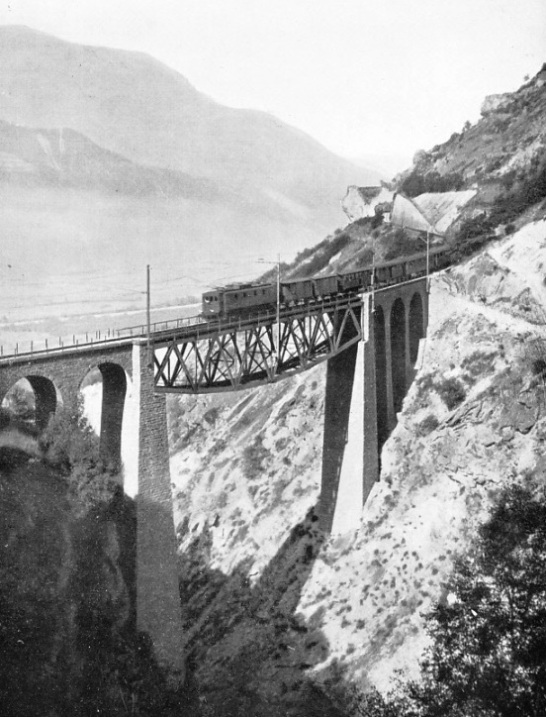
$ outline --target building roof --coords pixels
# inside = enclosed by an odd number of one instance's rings
[[[360,187],[352,185],[347,188],[347,193],[341,203],[342,208],[352,222],[359,218],[374,215],[375,206],[379,203],[392,200],[393,192],[382,186],[370,186]]]
[[[478,190],[472,190],[444,192],[442,193],[426,193],[414,198],[414,203],[421,211],[426,218],[435,228],[437,233],[444,234],[449,228],[458,218],[463,207],[472,199],[476,196]]]
[[[396,194],[391,215],[391,223],[394,225],[416,231],[425,232],[436,234],[437,232],[423,214],[421,209],[415,203],[415,201],[402,194]]]
[[[431,233],[442,237],[449,228],[458,218],[462,209],[476,194],[477,190],[472,190],[447,192],[439,193],[426,193],[413,198],[409,198],[402,194],[396,194],[390,221],[396,225],[412,230]]]

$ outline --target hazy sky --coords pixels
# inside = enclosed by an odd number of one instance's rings
[[[227,105],[266,110],[308,133],[339,154],[351,157],[378,155],[404,155],[406,166],[415,151],[446,140],[452,132],[460,130],[466,120],[476,121],[484,95],[516,89],[527,74],[534,75],[546,59],[546,0],[263,0],[9,0],[0,0],[0,24],[24,24],[79,43],[104,45],[147,52],[184,74],[196,88]]]

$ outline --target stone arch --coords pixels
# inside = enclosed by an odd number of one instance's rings
[[[403,401],[406,391],[406,341],[405,337],[406,323],[406,316],[405,305],[401,298],[397,298],[392,305],[391,310],[390,334],[391,354],[393,400],[394,412],[397,413],[401,410]]]
[[[414,365],[417,360],[419,348],[419,341],[425,334],[423,303],[420,293],[416,292],[411,299],[409,311],[409,355],[411,364]]]
[[[121,467],[121,447],[123,416],[128,383],[126,372],[121,365],[111,362],[103,362],[90,369],[80,384],[80,391],[84,388],[87,378],[98,370],[102,381],[102,389],[100,419],[100,453],[108,463]]]
[[[41,375],[31,374],[19,377],[3,397],[2,406],[9,411],[14,411],[17,418],[17,411],[14,406],[10,405],[10,398],[19,387],[24,398],[19,397],[14,401],[18,402],[25,401],[23,394],[27,393],[27,411],[18,415],[24,423],[33,424],[38,432],[44,431],[51,417],[56,411],[58,406],[62,404],[62,397],[57,387],[51,379]]]
[[[377,417],[377,430],[378,454],[380,454],[381,449],[387,438],[389,433],[388,406],[387,373],[386,339],[385,318],[383,310],[381,306],[376,306],[374,313],[375,363],[376,393]]]

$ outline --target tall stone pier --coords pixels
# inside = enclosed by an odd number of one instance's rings
[[[321,527],[327,532],[341,533],[358,528],[363,505],[378,477],[377,428],[374,335],[371,329],[372,302],[367,294],[363,299],[361,320],[362,338],[359,342],[327,362],[321,494],[318,511]]]
[[[136,575],[137,627],[151,635],[158,660],[169,669],[175,681],[183,680],[184,663],[180,598],[170,476],[165,394],[154,394],[153,370],[149,365],[146,345],[135,344],[133,348],[133,376],[138,405],[138,490],[136,497],[137,531],[136,554],[137,558]]]

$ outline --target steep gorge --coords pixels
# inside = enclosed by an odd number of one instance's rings
[[[546,220],[529,223],[511,237],[494,242],[475,257],[434,277],[431,290],[429,331],[421,346],[417,375],[398,417],[398,424],[383,449],[382,473],[363,510],[359,530],[325,536],[317,529],[313,511],[319,498],[324,380],[323,366],[265,389],[222,397],[171,398],[172,470],[180,544],[181,577],[187,610],[188,644],[202,695],[217,709],[228,694],[236,701],[238,679],[246,684],[247,697],[258,714],[297,714],[311,684],[330,690],[347,679],[364,689],[372,685],[387,691],[397,674],[416,677],[419,659],[427,642],[423,614],[446,596],[444,585],[457,554],[473,541],[474,532],[501,486],[543,469],[543,445],[546,435],[543,370],[546,360],[543,269],[546,265]]]

